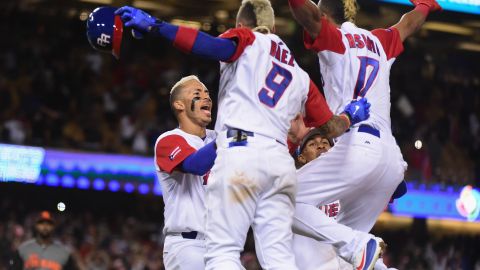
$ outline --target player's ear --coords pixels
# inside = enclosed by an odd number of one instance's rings
[[[301,154],[300,154],[297,159],[299,160],[297,161],[303,165],[306,164],[306,158]]]
[[[173,102],[173,106],[175,110],[181,111],[185,110],[185,106],[184,102],[181,101],[181,100],[177,100]]]

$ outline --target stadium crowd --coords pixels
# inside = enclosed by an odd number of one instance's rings
[[[42,17],[31,13],[13,11],[8,15],[17,19],[1,18],[0,34],[6,38],[0,44],[0,143],[7,143],[86,151],[136,154],[152,156],[153,146],[158,135],[175,127],[168,100],[170,86],[182,76],[196,73],[214,94],[218,83],[218,64],[197,58],[184,56],[158,40],[143,42],[124,42],[122,60],[93,51],[84,37],[85,23],[77,18],[67,19],[60,25],[58,16]],[[478,55],[468,53],[444,54],[422,48],[413,38],[392,70],[392,128],[409,166],[406,179],[428,184],[453,185],[480,184],[480,79],[478,75]],[[140,216],[137,211],[113,211],[99,215],[83,210],[62,213],[56,217],[56,237],[72,250],[80,269],[163,269],[162,252],[162,210],[158,208]],[[433,236],[422,231],[408,232],[380,232],[387,242],[402,243],[406,245],[393,245],[385,258],[386,263],[401,269],[480,269],[480,255],[476,246],[479,237],[457,236]],[[19,204],[2,191],[0,198],[0,270],[6,269],[13,252],[20,243],[32,237],[33,216],[37,209],[31,204]],[[316,58],[301,47],[298,30],[296,36],[288,40],[298,60],[319,83]],[[250,240],[241,258],[248,270],[260,269],[253,250],[253,244]]]
[[[58,148],[94,151],[151,155],[157,135],[176,126],[168,104],[169,87],[179,78],[187,74],[198,74],[213,93],[218,83],[218,67],[216,63],[182,55],[169,47],[162,40],[150,40],[146,42],[124,42],[122,60],[117,61],[108,55],[101,54],[91,49],[84,37],[84,23],[77,18],[65,21],[62,32],[51,26],[59,21],[22,12],[13,15],[35,26],[28,28],[14,20],[1,25],[0,32],[11,37],[0,45],[0,142]],[[480,179],[480,82],[475,66],[477,55],[457,53],[448,55],[424,50],[411,41],[392,71],[392,127],[409,166],[407,178],[427,183],[454,184],[458,185],[475,184],[475,179]],[[316,59],[303,48],[297,36],[290,41],[300,63],[315,76],[317,67]],[[418,139],[421,143],[421,150],[413,147]]]
[[[0,45],[0,142],[7,143],[80,150],[151,155],[157,135],[176,126],[168,104],[169,89],[176,80],[187,74],[197,74],[214,94],[218,83],[218,64],[194,57],[187,57],[172,49],[161,40],[149,40],[145,42],[124,42],[122,60],[116,61],[112,56],[101,54],[91,49],[84,35],[84,22],[77,19],[68,19],[60,26],[57,19],[42,17],[23,12],[11,12],[18,20],[8,20],[0,26],[0,32],[10,37]],[[459,185],[480,184],[474,180],[480,178],[480,81],[475,66],[478,55],[468,53],[444,54],[424,49],[412,39],[392,71],[392,128],[409,166],[406,179],[425,183],[454,184]],[[315,57],[302,48],[299,31],[290,41],[297,59],[316,80],[318,66]],[[35,27],[25,28],[23,23],[28,23]]]
[[[55,238],[62,243],[71,251],[80,270],[119,270],[123,269],[140,270],[164,270],[162,254],[163,238],[162,232],[163,218],[161,207],[161,197],[147,198],[134,198],[130,195],[121,195],[104,192],[86,191],[76,191],[75,199],[67,201],[67,211],[54,213],[55,225]],[[375,231],[376,234],[384,238],[390,245],[384,257],[385,263],[399,269],[418,270],[480,270],[480,254],[476,246],[479,240],[479,236],[444,234],[440,232],[427,232],[424,220],[417,220],[412,226],[404,231]],[[38,205],[25,201],[19,202],[17,197],[3,193],[0,203],[0,270],[8,269],[9,262],[20,243],[34,237],[33,230]],[[247,270],[261,270],[255,255],[253,238],[249,235],[241,261]],[[68,208],[82,201],[82,196],[88,196],[89,200],[88,204],[98,205],[97,209],[87,205],[83,208],[72,210]],[[24,194],[31,196],[41,193],[37,190],[32,192],[33,188],[29,188]],[[65,191],[49,188],[53,197]],[[109,197],[110,205],[100,205]],[[16,189],[23,189],[17,185]]]

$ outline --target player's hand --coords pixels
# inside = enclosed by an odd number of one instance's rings
[[[352,126],[356,124],[369,118],[370,106],[370,104],[365,97],[360,99],[351,101],[348,105],[347,103],[347,105],[342,113],[346,114],[349,118],[350,122],[351,127]]]
[[[125,26],[133,28],[134,32],[132,32],[134,36],[140,37],[143,34],[150,32],[152,26],[156,23],[157,19],[144,11],[139,9],[128,6],[125,6],[120,8],[115,11],[115,15],[119,15]]]
[[[289,130],[288,131],[288,138],[291,142],[295,144],[299,144],[303,138],[308,132],[310,129],[306,127],[301,114],[299,114],[292,120],[291,121],[291,126]]]
[[[425,5],[429,8],[429,12],[440,11],[442,10],[442,7],[438,4],[436,0],[410,0],[411,3],[415,6],[417,6],[421,4]]]

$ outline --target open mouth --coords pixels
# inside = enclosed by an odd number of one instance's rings
[[[207,115],[211,115],[211,106],[209,105],[204,105],[200,107],[200,110],[207,114]]]

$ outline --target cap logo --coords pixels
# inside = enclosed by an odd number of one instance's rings
[[[111,36],[106,34],[102,33],[100,37],[98,38],[97,39],[97,44],[103,47],[105,47],[109,44],[111,43],[110,40]]]
[[[50,213],[46,211],[42,211],[41,214],[41,218],[44,219],[51,219],[51,217]]]

